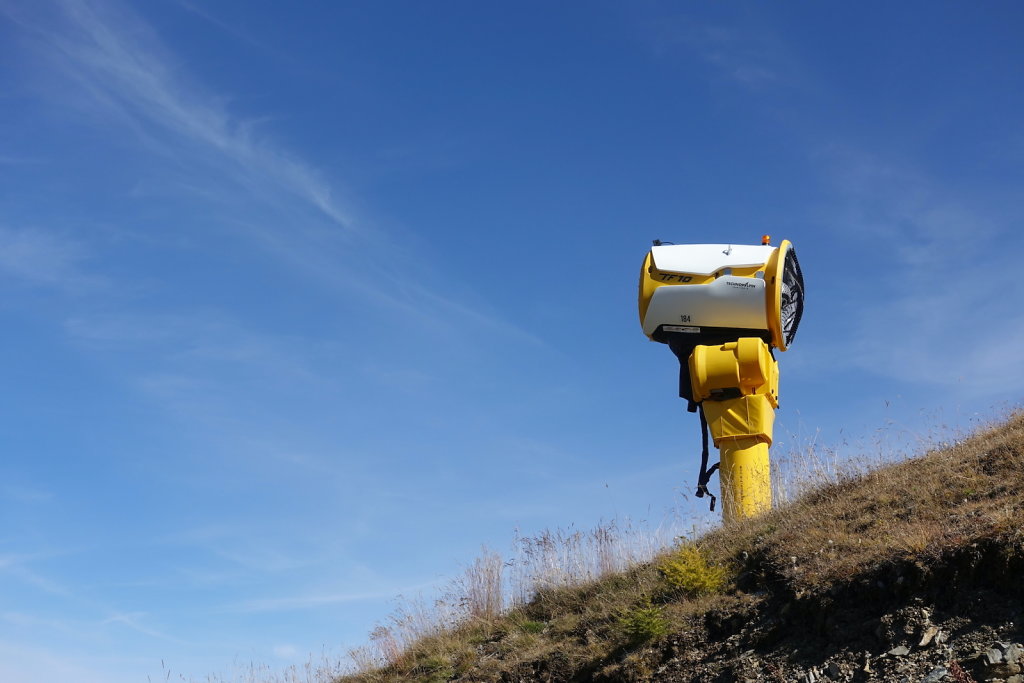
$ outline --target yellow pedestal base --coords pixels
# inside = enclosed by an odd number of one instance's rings
[[[728,440],[720,442],[720,468],[719,472],[723,502],[723,518],[726,523],[759,515],[771,509],[772,501],[768,444],[755,438]]]

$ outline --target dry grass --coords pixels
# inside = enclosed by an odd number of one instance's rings
[[[976,539],[997,534],[1016,533],[1016,523],[1024,513],[1024,496],[1018,485],[1024,475],[1024,415],[1018,414],[999,427],[986,429],[943,450],[932,451],[912,459],[859,474],[837,476],[767,516],[732,529],[713,532],[707,539],[722,555],[735,557],[744,552],[757,554],[797,589],[812,591],[886,562],[915,558],[924,560]]]
[[[585,623],[609,622],[626,617],[633,602],[647,594],[642,590],[625,602],[610,604],[595,603],[596,613],[580,619],[569,617],[552,624],[550,614],[564,612],[563,601],[577,602],[580,586],[591,586],[600,594],[603,580],[630,574],[630,569],[651,561],[683,533],[679,518],[673,518],[655,528],[626,521],[608,521],[591,530],[546,530],[534,536],[516,534],[509,560],[488,548],[434,599],[402,599],[398,610],[372,632],[369,644],[349,652],[350,673],[338,680],[367,681],[414,680],[444,680],[477,660],[480,646],[502,638],[502,655],[510,651],[537,654],[537,646],[547,642],[553,626],[558,633],[570,632]]]
[[[444,608],[406,621],[393,619],[388,641],[375,642],[374,655],[360,662],[360,669],[338,681],[446,681],[471,671],[473,680],[495,680],[519,664],[554,657],[570,668],[607,660],[611,654],[667,632],[681,632],[690,620],[712,609],[749,599],[741,593],[685,590],[657,568],[679,555],[664,538],[611,524],[589,532],[559,531],[518,539],[513,557],[506,561],[487,550],[455,585],[462,598],[442,601]],[[893,464],[885,443],[867,458],[849,459],[812,443],[778,460],[776,487],[785,502],[768,515],[714,530],[699,539],[700,557],[730,576],[753,563],[798,594],[823,590],[885,563],[904,560],[926,561],[952,548],[986,537],[1019,536],[1024,504],[1024,414],[1018,413],[997,427],[981,430],[967,439],[944,439],[950,446]]]

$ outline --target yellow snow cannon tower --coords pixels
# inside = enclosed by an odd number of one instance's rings
[[[639,281],[639,314],[643,331],[651,340],[667,344],[680,361],[680,393],[690,412],[699,412],[702,427],[703,451],[696,496],[710,495],[712,511],[716,500],[707,487],[710,476],[719,468],[723,501],[723,515],[726,522],[754,516],[771,509],[772,495],[768,449],[771,444],[775,411],[778,407],[778,367],[773,351],[786,351],[793,342],[804,308],[804,281],[792,244],[785,240],[775,248],[766,234],[759,245],[709,244],[680,245],[655,241],[644,262]],[[720,463],[708,468],[708,426],[715,446],[720,450]]]

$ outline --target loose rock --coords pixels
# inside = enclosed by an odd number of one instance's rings
[[[928,646],[939,632],[939,628],[933,625],[926,628],[918,644],[918,647],[924,647]]]
[[[938,666],[933,669],[922,679],[921,683],[938,683],[944,680],[948,680],[949,670],[942,666]]]

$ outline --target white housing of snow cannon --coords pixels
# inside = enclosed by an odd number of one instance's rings
[[[655,243],[645,259],[640,275],[639,310],[643,331],[652,340],[673,345],[686,337],[688,344],[719,343],[744,337],[759,337],[771,346],[784,352],[793,341],[803,310],[803,277],[791,243],[784,240],[778,248],[768,245],[703,244],[683,245]]]

